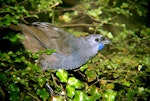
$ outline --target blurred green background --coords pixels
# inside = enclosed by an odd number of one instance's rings
[[[85,101],[149,101],[150,87],[148,83],[150,80],[150,22],[150,13],[149,8],[150,4],[150,0],[0,0],[0,97],[1,101],[7,101],[5,100],[16,101]],[[78,69],[70,71],[60,70],[48,70],[43,73],[34,61],[34,60],[38,59],[39,54],[33,53],[24,49],[22,45],[19,41],[22,38],[19,33],[8,28],[12,24],[22,23],[29,24],[36,21],[49,22],[78,37],[90,34],[101,34],[107,37],[111,40],[112,44],[111,46],[107,46],[85,65]],[[51,96],[45,87],[46,81],[51,86],[57,95]]]

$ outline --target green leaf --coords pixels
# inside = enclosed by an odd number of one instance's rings
[[[97,75],[95,71],[90,71],[86,70],[85,73],[88,80],[88,82],[90,82],[96,79],[97,77]]]
[[[17,87],[15,83],[12,83],[8,86],[9,90],[9,91],[18,92],[20,91],[18,87]]]
[[[75,98],[74,96],[73,101],[87,101],[88,97],[84,92],[80,90],[76,90],[75,93]]]
[[[39,54],[34,53],[33,55],[32,53],[32,58],[34,59],[38,59],[39,58]]]
[[[95,101],[99,99],[100,99],[101,95],[99,91],[99,88],[95,86],[90,86],[90,88],[88,88],[88,92],[91,96],[89,98],[90,100],[88,101]]]
[[[85,64],[79,68],[81,72],[82,71],[83,72],[86,68],[87,70],[88,65],[87,64],[89,63],[87,63]]]
[[[73,97],[75,94],[75,88],[69,85],[66,86],[67,95],[68,97],[73,98]]]
[[[9,100],[14,101],[18,101],[19,100],[19,96],[18,95],[20,91],[20,90],[16,84],[15,83],[11,83],[8,87],[9,91],[8,89],[8,92],[10,96],[9,95]]]
[[[41,88],[45,83],[45,80],[42,80],[44,79],[39,77],[37,80],[39,85],[40,85]]]
[[[128,8],[130,6],[126,3],[122,3],[121,8]]]
[[[18,34],[16,34],[14,35],[11,34],[3,38],[6,39],[7,39],[11,41],[11,42],[15,42],[18,41],[19,37],[20,39],[20,35]]]
[[[56,75],[59,79],[61,82],[65,82],[66,83],[68,79],[68,75],[67,71],[66,71],[62,69],[58,69],[56,73]]]
[[[82,82],[74,77],[70,77],[68,80],[68,84],[75,88],[81,88],[82,86]]]
[[[47,49],[45,50],[46,54],[50,55],[55,52],[57,51],[54,50]]]
[[[40,99],[41,97],[43,101],[45,101],[49,98],[49,94],[46,90],[45,88],[41,89],[38,89],[36,93],[36,94],[40,96]]]
[[[127,94],[126,92],[127,101],[131,101],[134,96],[137,92],[137,90],[133,89],[129,89],[131,90],[128,90]]]
[[[109,89],[108,90],[107,89],[105,93],[104,91],[104,97],[105,101],[115,101],[115,100],[117,93],[116,91]]]
[[[131,85],[131,82],[127,81],[122,84],[128,87]]]

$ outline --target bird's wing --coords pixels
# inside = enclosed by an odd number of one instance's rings
[[[19,24],[19,25],[22,29],[22,33],[24,34],[26,39],[22,41],[22,42],[26,48],[26,49],[30,50],[34,52],[36,52],[40,50],[47,49],[56,49],[56,50],[58,54],[68,55],[72,52],[72,48],[71,44],[76,38],[72,35],[69,33],[68,33],[57,27],[52,25],[53,24],[43,22],[39,23],[41,22],[36,22],[32,24],[32,26],[27,25],[23,24]]]

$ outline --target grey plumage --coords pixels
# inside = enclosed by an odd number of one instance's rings
[[[31,50],[33,52],[37,52],[40,50],[51,49],[55,49],[56,51],[57,52],[53,53],[50,55],[45,54],[45,53],[40,56],[40,59],[38,63],[40,67],[41,67],[45,70],[48,68],[55,69],[59,69],[59,68],[67,70],[70,70],[75,69],[81,66],[86,63],[89,59],[95,56],[98,52],[100,50],[104,47],[104,44],[108,44],[111,42],[109,41],[101,35],[97,34],[93,34],[88,36],[77,38],[72,35],[73,34],[68,33],[57,27],[52,25],[52,24],[44,22],[35,22],[31,25],[19,24],[17,25],[22,32],[25,37],[25,40],[20,41],[24,44],[24,46],[27,50]]]

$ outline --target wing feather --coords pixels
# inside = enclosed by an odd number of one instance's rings
[[[36,22],[31,25],[19,24],[19,25],[22,29],[22,33],[23,33],[26,39],[21,42],[24,44],[25,48],[34,52],[36,52],[40,50],[47,49],[56,49],[56,50],[58,54],[69,55],[72,51],[72,46],[73,40],[74,42],[76,38],[72,35],[71,34],[66,32],[59,28],[49,23],[41,22],[43,23],[37,22]]]

